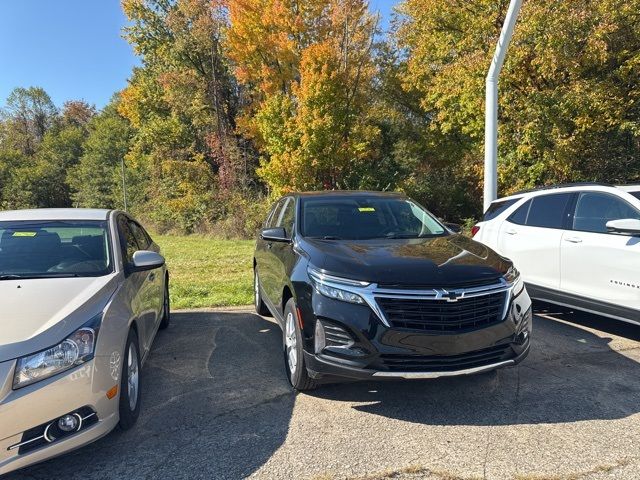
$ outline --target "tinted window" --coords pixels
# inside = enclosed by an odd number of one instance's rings
[[[526,221],[526,225],[530,226],[559,229],[563,228],[566,207],[571,197],[571,193],[544,195],[533,198]]]
[[[136,242],[140,249],[147,249],[150,247],[151,243],[150,239],[144,230],[140,225],[135,222],[131,221],[129,224],[133,234],[136,240]]]
[[[531,204],[531,200],[529,200],[520,207],[507,219],[509,222],[521,225],[525,225],[529,211],[530,206]]]
[[[107,223],[103,221],[0,221],[0,275],[27,277],[101,276],[111,272],[111,258]]]
[[[265,228],[271,228],[277,226],[282,208],[284,206],[286,199],[281,199],[276,203],[271,212],[265,224]]]
[[[627,192],[630,194],[635,197],[635,198],[640,199],[640,191],[636,191],[634,192]]]
[[[483,221],[487,221],[497,217],[498,216],[515,203],[521,199],[512,199],[508,200],[496,202],[493,202],[485,213],[483,217]]]
[[[637,210],[621,199],[609,194],[592,192],[580,193],[576,206],[573,222],[573,228],[576,230],[603,233],[607,233],[606,223],[611,220],[624,219],[640,219],[640,214]]]
[[[133,255],[139,248],[135,237],[129,225],[128,219],[121,215],[118,219],[118,226],[120,237],[122,251],[125,263],[132,264],[133,260]]]
[[[331,197],[306,198],[302,200],[302,234],[309,237],[333,239],[349,239],[347,240],[382,238],[413,238],[446,235],[446,230],[434,217],[418,205],[407,199],[390,197],[368,197],[364,196],[350,197]]]
[[[291,237],[293,230],[294,221],[295,213],[295,201],[293,198],[289,198],[287,202],[281,215],[281,217],[276,226],[280,227],[284,227],[286,232],[287,236]]]

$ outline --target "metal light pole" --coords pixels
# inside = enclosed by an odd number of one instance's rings
[[[522,3],[522,0],[511,0],[489,71],[486,78],[485,133],[485,157],[484,180],[484,212],[488,209],[492,201],[497,198],[498,120],[498,83],[499,77]]]
[[[125,166],[124,157],[122,157],[121,160],[122,185],[123,192],[124,210],[126,213],[127,209],[127,192],[126,185]]]

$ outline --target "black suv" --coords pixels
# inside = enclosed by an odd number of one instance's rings
[[[283,349],[288,376],[294,388],[301,390],[313,388],[321,379],[338,376],[357,379],[428,378],[476,373],[516,364],[528,354],[532,321],[531,302],[518,273],[511,262],[479,243],[449,230],[424,208],[400,193],[345,192],[293,193],[280,199],[271,210],[257,241],[254,259],[255,305],[260,315],[273,314],[283,330]]]

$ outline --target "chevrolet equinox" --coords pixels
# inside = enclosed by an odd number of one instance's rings
[[[356,379],[431,378],[478,373],[516,364],[528,355],[532,320],[531,301],[513,264],[483,245],[449,230],[424,208],[402,194],[371,192],[319,192],[291,194],[281,198],[271,210],[257,240],[254,261],[255,307],[260,315],[272,314],[282,329],[284,362],[290,382],[296,390],[309,390],[325,379],[340,377]]]

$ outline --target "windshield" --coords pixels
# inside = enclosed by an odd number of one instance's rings
[[[407,199],[395,197],[357,196],[358,197],[314,198],[302,198],[302,216],[301,234],[305,237],[341,240],[357,240],[387,238],[417,238],[448,235],[447,230],[429,213],[417,204]]]
[[[0,221],[0,279],[93,276],[101,276],[111,272],[111,258],[109,246],[107,223],[103,221]]]

